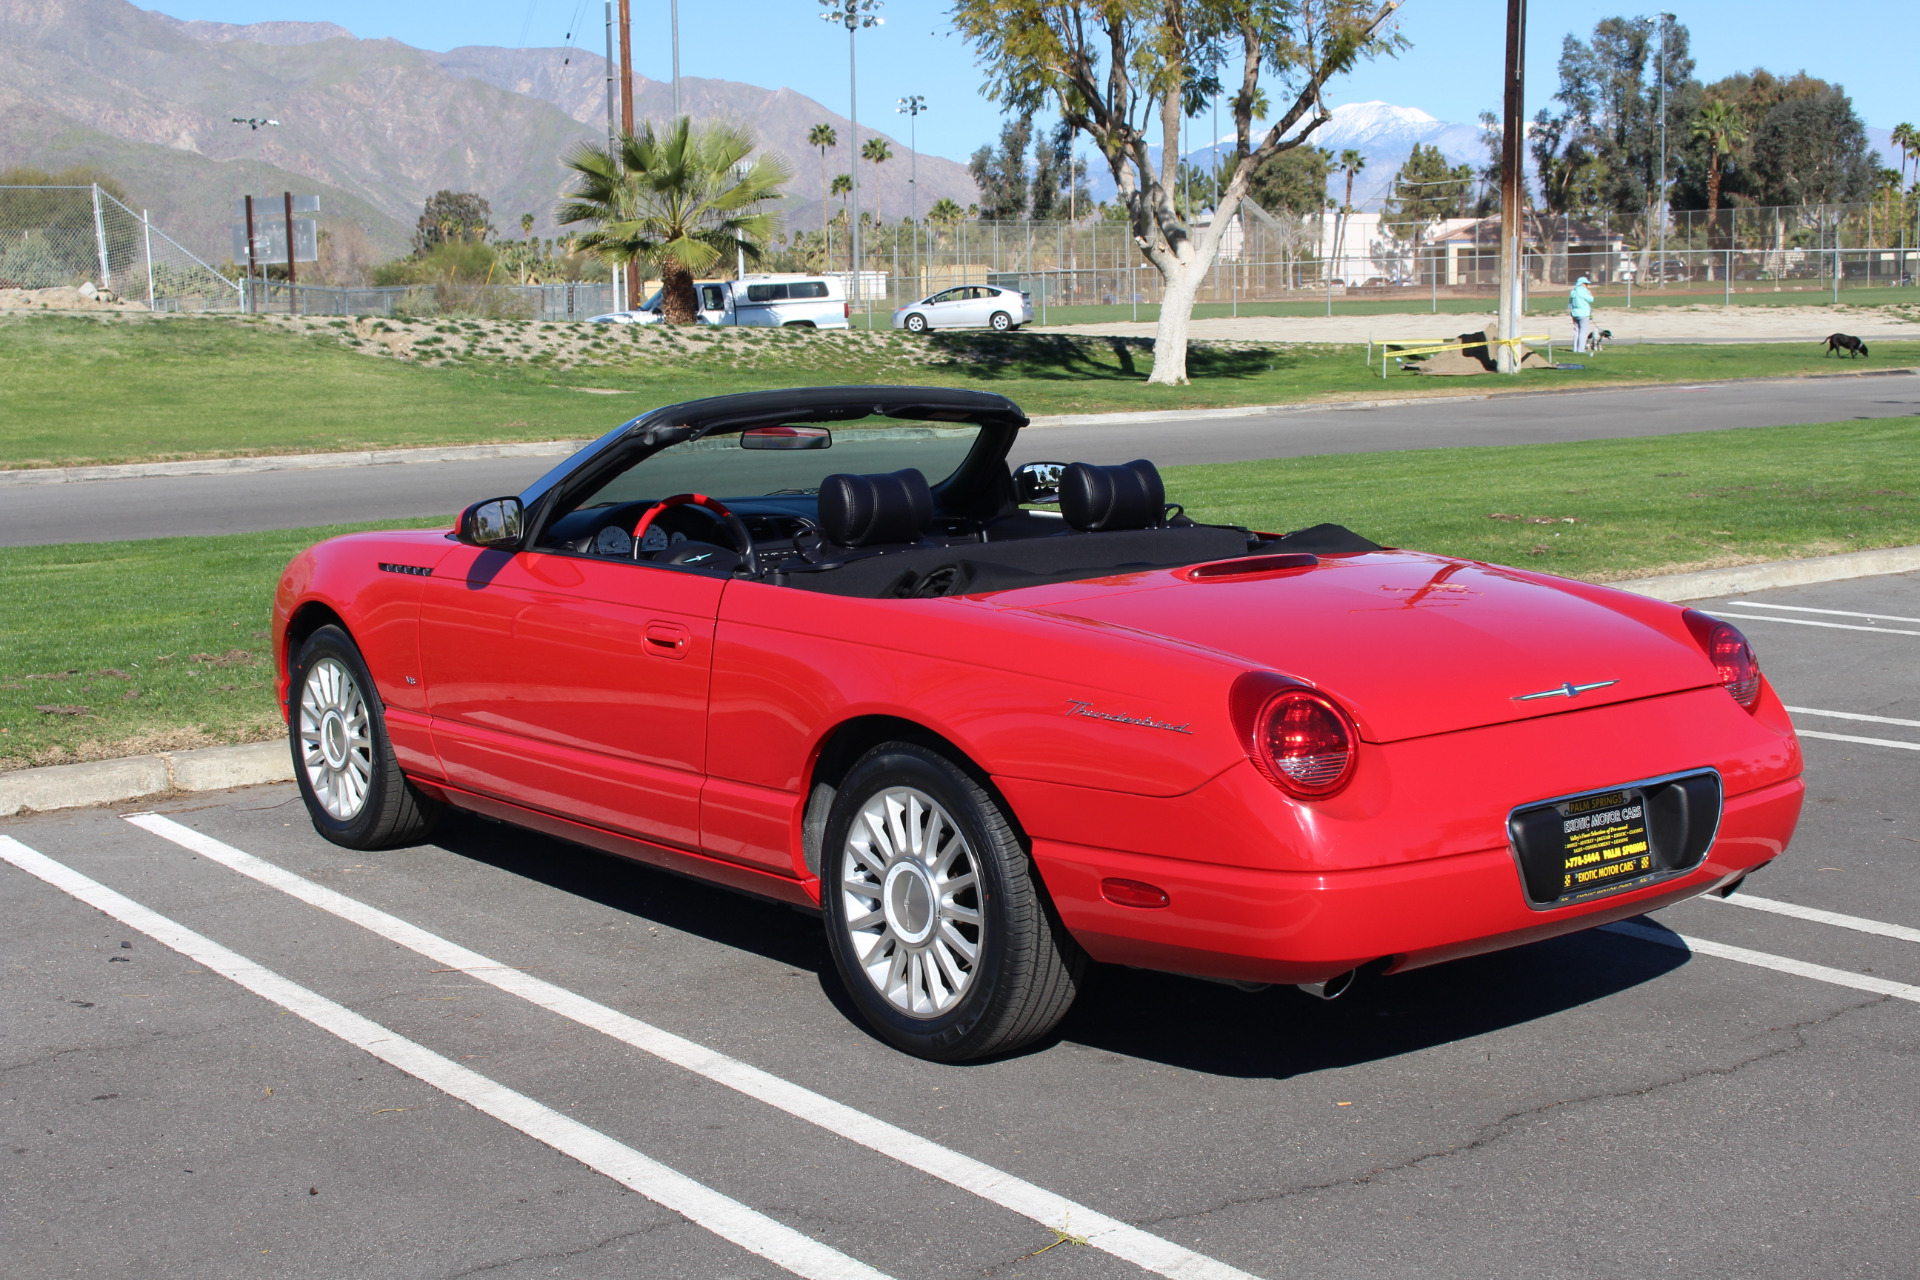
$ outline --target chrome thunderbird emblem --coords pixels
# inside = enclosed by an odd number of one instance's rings
[[[1583,684],[1566,683],[1561,686],[1537,692],[1513,696],[1512,701],[1529,701],[1557,697],[1573,698],[1582,693],[1607,687],[1619,683],[1617,679]]]
[[[1136,716],[1098,710],[1086,701],[1070,698],[1066,715],[1163,730],[1189,735],[1193,732],[1188,724],[1174,724],[1160,721],[1150,716]]]

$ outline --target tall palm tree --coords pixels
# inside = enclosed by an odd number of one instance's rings
[[[698,311],[694,277],[735,252],[758,263],[762,245],[776,231],[778,216],[760,206],[781,197],[780,187],[792,176],[784,162],[764,155],[747,164],[756,143],[746,129],[713,124],[694,131],[684,115],[659,135],[649,121],[638,134],[623,133],[612,148],[582,142],[563,161],[578,176],[557,210],[560,224],[593,223],[595,228],[577,237],[580,247],[612,263],[657,265],[662,279],[662,318],[672,324],[692,324]]]
[[[1690,135],[1709,150],[1708,188],[1710,228],[1716,219],[1725,160],[1733,156],[1739,146],[1747,140],[1748,130],[1741,116],[1725,101],[1713,100],[1704,105],[1693,121]]]
[[[829,150],[837,146],[837,134],[831,125],[823,123],[811,126],[807,139],[808,145],[819,149],[820,157],[823,201],[822,202],[823,235],[829,219],[827,210],[829,191],[827,172],[827,155]]]
[[[876,136],[870,138],[862,145],[861,156],[875,165],[875,179],[874,183],[875,201],[874,217],[876,222],[882,221],[880,206],[881,198],[878,180],[879,166],[893,157],[886,139]]]
[[[1903,179],[1911,153],[1920,155],[1920,131],[1911,123],[1904,122],[1896,126],[1891,132],[1890,141],[1901,149],[1902,156],[1901,171]],[[1916,164],[1916,185],[1920,185],[1920,164]]]
[[[1353,212],[1352,197],[1355,178],[1366,166],[1366,158],[1359,150],[1350,148],[1342,151],[1337,165],[1345,175],[1345,198],[1337,223],[1333,257],[1337,262],[1342,255],[1347,221]]]

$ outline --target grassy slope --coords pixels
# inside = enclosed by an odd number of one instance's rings
[[[144,459],[590,437],[653,405],[732,391],[834,383],[903,382],[974,387],[1006,393],[1034,414],[1297,402],[1306,400],[1611,385],[1832,371],[1844,366],[1813,346],[1615,347],[1578,370],[1533,371],[1514,380],[1381,376],[1354,346],[1195,344],[1187,388],[1148,387],[1151,348],[1142,340],[952,333],[919,340],[903,334],[800,335],[765,331],[692,330],[674,336],[593,326],[450,321],[305,330],[274,322],[26,317],[0,321],[0,466],[41,466]],[[1870,367],[1920,364],[1920,342],[1876,343]]]
[[[1325,520],[1343,523],[1384,543],[1511,563],[1597,580],[1686,567],[1920,543],[1920,417],[1564,444],[1346,455],[1168,469],[1168,493],[1199,517],[1282,531]],[[0,767],[270,736],[277,731],[265,644],[272,587],[288,557],[337,528],[122,543],[0,549]]]

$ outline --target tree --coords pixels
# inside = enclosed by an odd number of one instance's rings
[[[1333,167],[1333,155],[1325,149],[1308,146],[1286,150],[1270,158],[1255,171],[1249,182],[1246,195],[1262,208],[1276,214],[1283,212],[1302,217],[1322,212],[1328,204],[1326,184]]]
[[[1846,94],[1838,86],[1820,85],[1821,91],[1786,97],[1770,108],[1752,136],[1752,175],[1761,204],[1792,205],[1839,203],[1866,198],[1871,190],[1875,165],[1868,148],[1864,128]]]
[[[1692,139],[1706,147],[1708,161],[1707,177],[1709,218],[1711,222],[1717,215],[1721,187],[1725,172],[1724,165],[1747,140],[1747,128],[1743,120],[1725,101],[1716,99],[1705,104],[1695,118],[1690,130]]]
[[[1028,207],[1029,181],[1026,156],[1032,137],[1032,111],[1003,123],[998,150],[989,144],[974,151],[967,167],[981,193],[981,217],[988,221],[1017,219],[1025,215]]]
[[[933,205],[928,214],[929,219],[936,223],[950,225],[960,222],[965,217],[964,212],[958,204],[950,198],[943,197]]]
[[[1903,182],[1911,153],[1920,153],[1920,132],[1913,124],[1904,122],[1899,124],[1891,131],[1890,140],[1892,144],[1900,148],[1902,157],[1900,171]],[[1916,185],[1920,185],[1920,167],[1916,167]]]
[[[1358,58],[1387,51],[1400,43],[1379,34],[1400,0],[955,0],[951,19],[987,67],[987,94],[1014,111],[1031,112],[1049,103],[1075,132],[1087,134],[1107,161],[1141,253],[1162,277],[1164,290],[1150,383],[1187,384],[1187,339],[1193,301],[1257,168],[1279,152],[1303,145],[1315,130],[1333,118],[1322,97],[1326,81],[1350,68]],[[1182,117],[1202,114],[1210,99],[1228,91],[1227,74],[1238,76],[1229,103],[1236,134],[1229,178],[1212,222],[1196,239],[1178,213],[1172,198]],[[1257,137],[1252,129],[1265,72],[1294,97],[1290,105]],[[1157,166],[1151,151],[1156,135],[1161,155]]]
[[[876,135],[869,138],[861,147],[861,157],[874,164],[875,180],[874,184],[875,202],[874,217],[877,223],[882,217],[880,210],[881,196],[878,180],[879,166],[892,158],[892,153],[886,139]]]
[[[835,220],[842,222],[849,222],[848,199],[852,189],[852,180],[849,174],[843,173],[834,176],[829,189],[829,196],[841,199],[843,207]]]
[[[1353,188],[1356,177],[1366,166],[1366,157],[1356,149],[1348,148],[1341,151],[1337,164],[1345,178],[1345,198],[1340,208],[1335,231],[1332,256],[1336,261],[1341,258],[1348,221],[1354,210],[1352,199]]]
[[[480,244],[495,230],[491,224],[489,203],[478,194],[441,189],[428,199],[417,222],[412,242],[415,257],[423,257],[440,244],[455,240]]]
[[[822,206],[822,227],[824,235],[829,219],[828,204],[831,195],[827,174],[827,155],[829,150],[837,146],[837,134],[830,124],[821,123],[811,126],[807,138],[808,145],[819,149],[820,157],[823,201]]]
[[[1383,218],[1392,220],[1393,234],[1400,239],[1411,239],[1427,226],[1447,218],[1465,216],[1475,178],[1471,165],[1449,166],[1437,146],[1417,144],[1394,177],[1391,198],[1383,211]]]
[[[557,212],[561,225],[592,223],[595,228],[578,237],[580,246],[612,263],[657,265],[662,278],[662,318],[671,324],[693,324],[698,310],[694,275],[737,253],[756,263],[777,226],[777,215],[762,206],[782,198],[781,186],[792,176],[784,161],[764,155],[746,163],[756,144],[746,129],[714,124],[695,130],[684,115],[659,135],[649,121],[638,134],[622,133],[613,149],[584,142],[570,152],[564,162],[577,176]]]

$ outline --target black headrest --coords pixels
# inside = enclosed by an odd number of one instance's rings
[[[822,482],[818,500],[818,512],[821,531],[830,542],[847,548],[889,543],[917,542],[932,524],[933,501],[929,485],[920,471],[911,468],[891,473],[859,475],[845,473],[830,475]]]
[[[1165,488],[1155,465],[1144,458],[1124,464],[1109,467],[1079,462],[1066,465],[1058,489],[1061,514],[1071,527],[1084,531],[1126,530],[1158,527],[1164,520]]]

